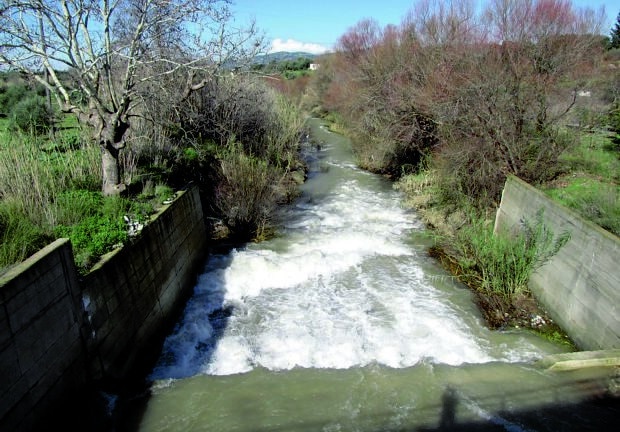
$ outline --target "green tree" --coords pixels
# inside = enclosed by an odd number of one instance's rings
[[[610,48],[620,48],[620,13],[619,13],[614,27],[611,32],[610,39]]]

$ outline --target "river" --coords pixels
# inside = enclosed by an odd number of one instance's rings
[[[522,419],[541,406],[578,403],[583,395],[578,383],[589,378],[548,374],[530,364],[537,359],[564,349],[524,330],[491,331],[486,328],[470,292],[444,271],[426,252],[432,240],[415,214],[402,208],[400,196],[385,179],[356,168],[347,139],[326,130],[319,120],[311,120],[312,136],[321,148],[312,154],[309,177],[298,200],[285,211],[278,236],[266,242],[251,244],[222,255],[211,255],[178,324],[166,340],[159,359],[149,378],[152,384],[137,413],[132,413],[123,430],[156,431],[377,431],[431,430],[458,425],[489,425],[504,430],[548,430],[524,427]]]

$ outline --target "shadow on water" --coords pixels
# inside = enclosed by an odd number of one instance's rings
[[[165,413],[160,411],[166,404],[156,404],[158,421],[148,420],[146,430],[194,430],[254,432],[317,432],[321,431],[402,432],[478,431],[485,432],[542,432],[613,431],[620,430],[620,395],[618,391],[618,376],[604,371],[584,377],[572,377],[553,384],[543,379],[535,385],[515,390],[515,382],[492,379],[493,387],[480,387],[478,382],[445,384],[434,391],[430,388],[421,388],[422,393],[432,391],[432,397],[418,399],[412,394],[411,404],[403,401],[394,404],[381,398],[386,396],[390,399],[391,392],[372,392],[359,400],[354,396],[359,389],[348,388],[344,402],[337,397],[326,404],[316,400],[317,390],[309,387],[303,393],[295,393],[296,403],[292,404],[285,400],[273,399],[267,394],[257,398],[257,393],[240,391],[206,416],[196,415],[196,409],[200,410],[221,395],[221,385],[213,393],[199,389],[207,383],[218,384],[210,379],[186,383],[195,390],[189,393],[173,393],[167,396],[177,400],[180,394],[191,395],[176,412]],[[133,423],[125,423],[114,431],[140,431],[140,419]],[[231,377],[222,385],[236,387],[244,383],[245,377]],[[331,375],[337,388],[327,386],[321,388],[337,394],[341,392],[338,377]],[[218,416],[229,420],[225,425],[211,421]],[[268,374],[264,379],[282,379],[281,374]],[[460,374],[461,368],[449,369]],[[276,392],[282,387],[277,386],[271,390]],[[280,400],[279,404],[273,405],[273,400]]]
[[[556,403],[519,411],[501,410],[495,413],[481,413],[481,419],[459,421],[455,414],[457,406],[460,402],[458,395],[452,390],[445,390],[441,414],[437,427],[424,427],[417,429],[381,429],[387,432],[408,432],[414,430],[421,432],[459,431],[504,432],[518,432],[535,431],[539,432],[576,431],[615,431],[620,430],[620,399],[608,394],[592,397],[576,403]]]
[[[549,432],[620,431],[620,395],[602,390],[599,381],[580,381],[577,385],[584,386],[590,395],[572,403],[560,402],[537,405],[525,409],[515,410],[504,408],[494,411],[487,411],[476,406],[472,411],[472,401],[452,386],[447,386],[438,404],[424,407],[418,410],[412,415],[426,420],[435,413],[439,413],[436,424],[429,420],[420,422],[414,421],[414,426],[393,426],[394,412],[375,413],[372,418],[360,416],[356,419],[360,426],[347,427],[350,423],[350,419],[342,419],[343,425],[331,418],[328,422],[318,418],[312,422],[300,423],[293,418],[290,424],[282,424],[275,426],[253,428],[245,432],[311,432],[336,430],[341,431],[388,432]],[[475,418],[459,418],[458,412],[460,406],[465,406],[476,414]],[[502,396],[493,395],[487,398],[502,399]],[[560,393],[566,389],[559,387],[555,390]],[[368,427],[368,423],[381,426]],[[477,399],[475,404],[484,402]]]

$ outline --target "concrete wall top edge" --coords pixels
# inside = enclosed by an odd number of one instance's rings
[[[513,182],[518,183],[521,187],[525,188],[532,193],[537,195],[550,205],[557,208],[561,212],[571,217],[574,220],[566,219],[566,221],[576,226],[585,225],[594,230],[604,237],[620,246],[620,237],[604,229],[598,225],[590,221],[585,219],[575,211],[554,201],[538,189],[521,179],[513,175],[509,175],[507,178],[507,182]]]
[[[22,262],[14,265],[4,274],[0,276],[0,290],[14,279],[27,274],[28,270],[36,266],[39,261],[47,257],[47,255],[60,248],[71,241],[67,238],[60,238],[35,253]]]

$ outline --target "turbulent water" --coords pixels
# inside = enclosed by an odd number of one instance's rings
[[[525,331],[493,332],[486,329],[469,291],[457,283],[426,254],[430,239],[415,214],[402,208],[401,198],[386,180],[356,168],[346,139],[326,131],[317,120],[311,122],[314,138],[321,148],[312,154],[310,175],[300,198],[284,213],[278,238],[240,248],[226,254],[210,256],[181,320],[166,340],[160,358],[150,377],[153,383],[148,397],[125,429],[145,431],[402,431],[428,427],[487,422],[503,431],[548,430],[543,428],[528,429],[508,415],[497,415],[498,411],[526,410],[557,401],[573,403],[573,385],[526,364],[534,359],[563,350]],[[564,412],[555,425],[569,431]]]
[[[224,255],[212,256],[199,280],[180,324],[166,341],[162,358],[151,376],[155,379],[180,378],[200,374],[223,375],[247,372],[258,366],[271,370],[288,370],[294,368],[347,368],[375,363],[396,368],[412,366],[423,360],[454,365],[498,360],[515,361],[530,359],[541,353],[529,337],[511,335],[500,342],[490,340],[491,333],[484,328],[467,291],[455,284],[426,257],[426,243],[423,227],[413,214],[402,208],[400,197],[384,179],[357,169],[344,142],[323,145],[313,169],[318,172],[305,186],[304,194],[285,216],[282,234],[272,241],[251,245]]]

